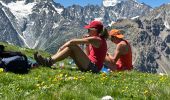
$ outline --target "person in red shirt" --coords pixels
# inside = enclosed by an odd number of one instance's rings
[[[107,34],[109,34],[105,31],[103,31],[103,24],[99,21],[92,21],[87,25],[83,27],[88,30],[88,35],[85,36],[81,39],[73,39],[67,42],[59,48],[58,52],[49,58],[45,58],[40,55],[41,54],[35,53],[34,56],[35,60],[41,65],[48,66],[50,67],[51,66],[56,62],[60,61],[68,57],[69,56],[73,59],[75,63],[81,71],[91,71],[95,73],[98,73],[102,68],[104,60],[106,55],[107,49],[107,45],[105,37],[107,38]],[[86,45],[85,52],[79,47],[79,44],[84,44]]]
[[[120,71],[125,70],[129,70],[133,69],[132,60],[132,54],[131,47],[127,40],[123,39],[124,35],[122,34],[120,30],[114,29],[112,29],[109,33],[109,37],[112,42],[116,44],[116,48],[112,57],[111,53],[110,55],[108,52],[105,58],[105,63],[109,68],[110,69],[113,71],[116,70]]]

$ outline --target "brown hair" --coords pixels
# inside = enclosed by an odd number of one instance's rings
[[[102,29],[104,30],[98,30],[99,35],[104,38],[108,38],[109,34],[108,35],[108,30],[105,28]]]

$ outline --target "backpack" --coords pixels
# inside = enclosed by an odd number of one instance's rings
[[[29,65],[28,60],[26,56],[27,55],[22,54],[21,52],[5,51],[0,50],[1,51],[3,52],[0,52],[0,67],[4,69],[4,70],[8,72],[8,71],[11,72],[17,73],[21,74],[28,73],[29,70],[31,66]]]

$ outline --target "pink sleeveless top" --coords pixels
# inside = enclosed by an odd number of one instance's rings
[[[129,47],[129,50],[127,54],[123,55],[122,54],[116,63],[117,67],[117,70],[131,70],[133,68],[132,61],[132,53],[131,48],[129,44],[126,40],[124,40]]]
[[[98,70],[101,70],[103,65],[104,60],[106,55],[107,49],[107,44],[105,39],[100,37],[99,38],[101,39],[101,43],[99,48],[96,48],[90,44],[88,48],[89,48],[89,52],[90,51],[88,56],[92,63],[94,63],[98,68]]]

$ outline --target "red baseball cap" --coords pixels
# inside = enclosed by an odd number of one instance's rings
[[[83,27],[86,29],[94,28],[98,30],[102,30],[103,28],[103,24],[99,21],[92,21],[87,25]]]

